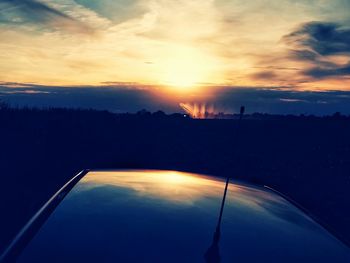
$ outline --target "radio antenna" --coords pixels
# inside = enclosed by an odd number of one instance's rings
[[[204,256],[207,263],[220,263],[221,260],[219,250],[219,244],[221,232],[221,224],[222,216],[225,204],[226,196],[229,182],[230,178],[231,177],[227,176],[225,186],[224,192],[221,204],[220,212],[216,228],[211,246],[208,248]],[[244,106],[241,106],[240,110],[239,123],[238,121],[237,131],[236,135],[240,134],[239,133],[240,124],[244,114],[245,108]]]

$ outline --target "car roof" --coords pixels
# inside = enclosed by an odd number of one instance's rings
[[[219,178],[174,171],[142,170],[118,170],[114,171],[91,171],[82,175],[77,182],[39,228],[37,232],[20,254],[17,262],[174,262],[204,262],[204,256],[213,243],[213,238],[225,185],[225,181]],[[265,188],[234,182],[229,182],[220,231],[220,240],[216,249],[222,262],[350,262],[350,253],[348,248],[296,206],[281,196]]]

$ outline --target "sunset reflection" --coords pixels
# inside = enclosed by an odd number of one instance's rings
[[[109,171],[110,172],[98,171],[90,172],[81,182],[79,190],[81,191],[93,189],[95,187],[106,187],[111,186],[119,188],[123,188],[134,191],[138,196],[142,196],[150,198],[155,198],[177,203],[179,205],[191,205],[203,199],[207,200],[211,199],[217,202],[221,200],[225,185],[224,180],[216,178],[214,181],[213,178],[190,173],[171,171],[136,170],[138,171]],[[268,192],[256,188],[230,182],[227,197],[228,201],[226,205],[235,207],[241,210],[250,210],[260,214],[271,214],[271,206],[280,208],[287,206],[289,210],[294,209],[285,200],[277,195],[272,195]],[[216,208],[219,209],[218,203]]]
[[[118,171],[114,172],[91,172],[84,178],[82,182],[85,188],[89,189],[95,185],[107,185],[124,188],[129,188],[135,191],[138,195],[142,195],[152,197],[164,198],[170,201],[179,202],[190,203],[202,198],[209,197],[216,197],[222,193],[224,185],[224,181],[215,181],[208,178],[197,176],[193,174],[173,171],[136,171],[131,174],[123,171]]]

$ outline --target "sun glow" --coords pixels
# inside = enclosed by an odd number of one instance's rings
[[[185,62],[184,65],[180,65],[184,62],[176,61],[175,60],[168,68],[168,72],[166,72],[164,79],[164,83],[167,85],[172,86],[178,88],[189,88],[195,86],[200,80],[201,79],[200,72],[196,71],[189,63]]]
[[[213,68],[216,64],[213,58],[207,55],[199,50],[193,48],[183,47],[177,47],[170,50],[168,50],[162,57],[161,61],[159,61],[159,71],[160,73],[159,80],[162,85],[170,86],[172,88],[178,90],[186,90],[191,89],[205,82],[209,82],[212,78],[213,74]]]

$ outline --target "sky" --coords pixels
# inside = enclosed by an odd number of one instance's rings
[[[251,100],[259,99],[258,93],[270,92],[273,97],[277,90],[285,92],[278,99],[289,106],[299,107],[296,111],[315,111],[321,103],[325,108],[322,112],[328,111],[328,102],[336,92],[347,97],[350,90],[350,0],[250,0],[98,0],[0,0],[0,84],[7,88],[27,88],[31,96],[39,95],[32,90],[51,87],[55,94],[66,87],[90,89],[95,92],[116,88],[115,95],[123,89],[141,93],[147,90],[151,97],[150,101],[162,99],[162,103],[169,105],[170,98],[177,98],[171,103],[194,101],[202,99],[220,104],[224,93],[236,104],[239,97],[229,94],[251,90]],[[300,93],[329,95],[328,99],[313,99],[307,110],[299,105],[303,99],[292,98],[295,92]],[[0,95],[7,98],[16,93],[6,92]],[[332,104],[335,110],[344,106]],[[269,112],[269,99],[264,110]],[[219,99],[215,102],[214,92]],[[130,104],[137,103],[130,99]]]

